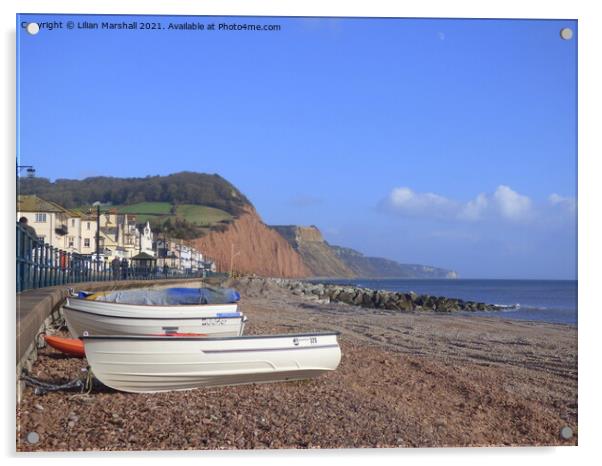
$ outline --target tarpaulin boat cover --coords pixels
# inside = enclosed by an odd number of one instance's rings
[[[108,302],[128,304],[151,305],[176,305],[199,304],[224,304],[235,303],[240,300],[240,294],[235,290],[231,288],[165,288],[167,289],[124,290],[116,291],[95,297],[95,300]]]

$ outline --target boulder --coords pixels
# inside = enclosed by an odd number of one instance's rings
[[[336,299],[338,301],[348,304],[353,304],[353,297],[355,296],[347,291],[343,290],[338,295]]]
[[[375,306],[378,308],[384,308],[387,296],[386,297],[386,292],[380,290],[376,292],[375,299]]]
[[[358,290],[356,294],[353,296],[352,300],[353,304],[360,306],[363,304],[363,300],[364,292],[363,290]]]
[[[413,303],[410,301],[405,300],[401,300],[397,302],[400,310],[406,312],[412,311],[414,308]]]
[[[365,307],[374,307],[374,302],[373,300],[376,292],[371,292],[367,291],[362,294],[362,306]]]
[[[425,296],[424,299],[424,306],[430,309],[435,309],[437,304],[437,300],[435,297],[431,296]]]
[[[396,302],[390,301],[385,305],[385,309],[390,310],[397,311],[401,311],[401,309],[397,304]]]

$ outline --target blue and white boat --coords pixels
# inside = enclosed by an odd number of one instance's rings
[[[63,306],[63,313],[69,329],[74,338],[78,338],[83,335],[158,335],[178,333],[203,334],[214,337],[239,336],[243,334],[246,317],[238,311],[237,303],[241,296],[233,289],[197,288],[167,288],[165,289],[149,289],[127,290],[97,293],[77,292],[68,298]]]

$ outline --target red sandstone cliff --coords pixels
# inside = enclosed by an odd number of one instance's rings
[[[232,247],[234,252],[233,263],[233,271],[240,273],[254,273],[261,276],[298,278],[313,275],[304,263],[301,257],[279,233],[266,226],[254,210],[248,208],[245,213],[233,222],[225,232],[212,232],[205,236],[194,240],[194,245],[205,254],[215,260],[219,271],[229,271],[232,257]]]

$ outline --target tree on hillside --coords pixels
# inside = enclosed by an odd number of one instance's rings
[[[56,179],[55,183],[43,178],[28,178],[20,179],[19,194],[35,194],[45,199],[56,202],[67,208],[72,208],[91,204],[97,201],[104,203],[110,202],[114,205],[132,204],[142,202],[168,202],[174,204],[193,204],[210,206],[223,210],[236,217],[240,215],[245,207],[250,205],[248,199],[230,183],[221,176],[190,172],[183,172],[165,176],[152,176],[140,178],[93,177],[82,180]]]

